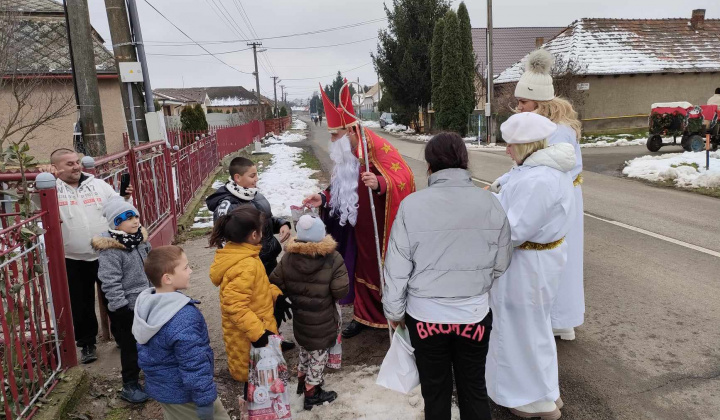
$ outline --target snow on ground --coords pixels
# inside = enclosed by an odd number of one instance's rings
[[[632,178],[639,178],[651,181],[660,181],[673,180],[676,186],[684,188],[696,188],[700,187],[713,188],[720,188],[720,152],[710,152],[710,170],[705,170],[706,152],[685,152],[676,154],[654,155],[646,155],[627,162],[622,174]]]
[[[225,185],[225,181],[221,181],[217,180],[212,184],[212,188],[216,190]]]
[[[336,373],[330,373],[326,375],[324,389],[338,392],[338,398],[333,402],[323,406],[315,407],[308,412],[303,409],[303,396],[291,395],[291,409],[295,420],[348,419],[364,419],[373,420],[388,419],[419,420],[424,419],[424,404],[419,386],[408,395],[392,391],[375,384],[379,366],[355,366],[348,368],[344,368]],[[452,412],[452,419],[460,419],[458,407],[453,403]],[[295,390],[294,383],[289,389]]]
[[[367,120],[363,120],[362,123],[363,126],[367,128],[381,128],[380,123],[377,121]]]
[[[306,135],[298,133],[294,133],[287,131],[279,135],[274,135],[267,140],[266,143],[271,144],[293,143],[303,141],[307,139]]]
[[[619,136],[625,138],[619,138],[603,136],[593,139],[595,141],[589,141],[579,144],[581,148],[615,147],[622,146],[629,146],[644,145],[648,142],[646,137],[634,138],[630,135],[623,135]],[[673,142],[670,138],[668,142]]]
[[[290,206],[294,205],[299,206],[306,196],[319,191],[317,179],[310,179],[316,171],[300,165],[299,162],[303,149],[276,142],[262,149],[273,155],[271,164],[259,175],[258,188],[270,203],[274,216],[281,217],[290,217]]]
[[[213,227],[213,216],[205,204],[198,211],[194,219],[194,222],[190,229],[196,229],[209,228]],[[222,183],[217,187],[214,185],[220,182],[216,180],[212,187],[216,189],[223,185]]]
[[[291,128],[291,130],[304,130],[308,128],[307,124],[303,121],[298,118],[293,118]]]
[[[393,133],[400,132],[404,132],[408,131],[408,127],[404,125],[400,124],[389,124],[384,127],[384,130]]]

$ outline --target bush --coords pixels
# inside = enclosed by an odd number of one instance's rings
[[[288,115],[287,110],[285,106],[281,107],[279,114],[280,117],[286,117]]]
[[[181,126],[183,131],[207,131],[208,125],[206,117],[202,108],[198,103],[194,106],[189,106],[184,108],[181,112]]]

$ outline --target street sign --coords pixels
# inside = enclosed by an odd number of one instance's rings
[[[141,64],[138,62],[119,62],[121,82],[126,83],[132,83],[143,82],[143,76]]]
[[[577,86],[577,90],[580,91],[584,91],[589,90],[590,86],[590,84],[588,83],[578,83]]]

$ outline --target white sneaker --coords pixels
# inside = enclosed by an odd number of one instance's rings
[[[555,420],[560,419],[561,413],[554,401],[537,401],[536,402],[529,404],[513,408],[509,408],[510,412],[515,415],[522,418],[539,418],[542,420]]]
[[[570,341],[575,340],[575,333],[574,328],[570,327],[572,328],[567,328],[557,329],[553,328],[552,330],[555,337],[561,337],[559,338],[563,340]]]

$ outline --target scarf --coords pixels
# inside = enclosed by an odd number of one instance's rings
[[[247,188],[237,185],[230,177],[229,180],[225,185],[226,189],[233,195],[238,198],[245,201],[252,201],[255,197],[258,191],[258,188]]]
[[[133,250],[145,240],[141,227],[135,234],[129,234],[125,232],[117,230],[110,229],[109,232],[112,238],[119,242],[129,250]]]

